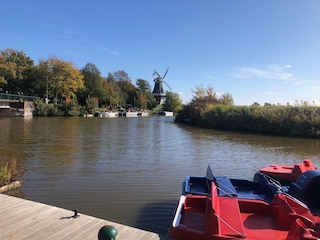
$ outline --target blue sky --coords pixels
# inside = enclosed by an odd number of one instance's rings
[[[153,89],[153,68],[163,75],[167,67],[170,68],[165,80],[174,92],[179,93],[184,103],[188,103],[193,97],[192,91],[198,86],[213,87],[218,94],[227,93],[231,94],[236,105],[250,105],[256,102],[260,103],[285,104],[306,101],[320,105],[320,0],[268,0],[263,1],[249,0],[109,0],[74,1],[58,0],[53,1],[33,0],[28,1],[2,0],[0,20],[0,49],[12,48],[19,51],[23,51],[38,64],[38,60],[55,56],[66,61],[72,61],[79,70],[89,62],[96,64],[103,77],[118,70],[126,71],[134,84],[137,78],[148,80]]]

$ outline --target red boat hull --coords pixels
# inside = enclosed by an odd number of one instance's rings
[[[316,228],[316,223],[320,221],[319,217],[313,215],[307,206],[296,198],[282,192],[279,188],[280,186],[272,182],[268,183],[266,176],[260,173],[255,174],[254,181],[243,180],[239,179],[230,179],[226,177],[215,177],[209,167],[207,171],[207,176],[200,181],[198,177],[188,177],[184,183],[185,189],[179,200],[173,220],[169,230],[168,236],[172,238],[183,240],[220,240],[227,239],[268,240],[305,240],[320,239],[319,229]],[[201,187],[204,183],[209,188]]]
[[[302,163],[291,165],[277,164],[273,164],[267,167],[261,168],[259,171],[271,177],[280,181],[285,181],[289,182],[296,181],[299,176],[305,172],[311,170],[315,170],[317,169],[314,165],[312,161],[309,159],[305,159]]]
[[[320,235],[313,227],[315,222],[319,220],[314,217],[310,212],[308,208],[303,206],[295,199],[282,194],[275,195],[272,205],[260,200],[255,200],[220,197],[216,200],[206,196],[194,195],[186,196],[181,213],[179,222],[175,227],[171,226],[169,233],[169,237],[182,240],[220,240],[227,239],[268,240],[304,240],[319,239]],[[216,209],[211,207],[215,205]]]

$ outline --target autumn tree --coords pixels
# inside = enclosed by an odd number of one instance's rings
[[[196,122],[200,120],[203,115],[215,106],[224,105],[233,105],[233,100],[231,95],[227,93],[224,94],[219,98],[217,93],[215,92],[213,87],[209,86],[210,87],[206,88],[199,86],[192,92],[195,94],[191,102],[186,105],[185,104],[176,117],[176,122],[187,122],[191,124],[195,124]]]
[[[202,87],[204,86],[197,86],[195,90],[192,90],[192,91],[194,94],[193,101],[196,101],[201,102],[205,104],[216,104],[218,103],[218,99],[217,94],[214,89],[214,88],[210,86],[207,88]]]
[[[55,57],[52,57],[47,60],[40,60],[39,65],[38,64],[40,70],[46,73],[47,81],[46,85],[48,85],[53,92],[57,101],[62,99],[67,102],[71,100],[70,99],[75,97],[78,90],[84,88],[83,80],[83,76],[80,71],[76,68],[72,62],[67,62],[62,60]]]
[[[138,92],[136,105],[138,106],[136,107],[143,109],[147,109],[148,103],[147,99],[147,95],[141,92]]]

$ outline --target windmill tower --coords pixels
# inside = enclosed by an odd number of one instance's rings
[[[158,104],[163,104],[166,98],[165,96],[166,94],[163,89],[163,83],[165,83],[167,87],[171,90],[171,89],[168,84],[164,81],[164,79],[169,69],[168,67],[167,69],[163,76],[161,77],[155,69],[153,75],[155,84],[154,87],[153,92],[152,92]]]

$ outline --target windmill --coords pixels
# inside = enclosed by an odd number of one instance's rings
[[[153,75],[155,84],[154,87],[153,92],[152,92],[158,104],[162,104],[165,100],[166,98],[165,96],[166,94],[163,89],[163,83],[165,83],[167,87],[171,90],[170,86],[164,81],[164,77],[165,78],[167,73],[169,69],[168,67],[167,69],[162,77],[160,76],[156,70],[154,70]]]

